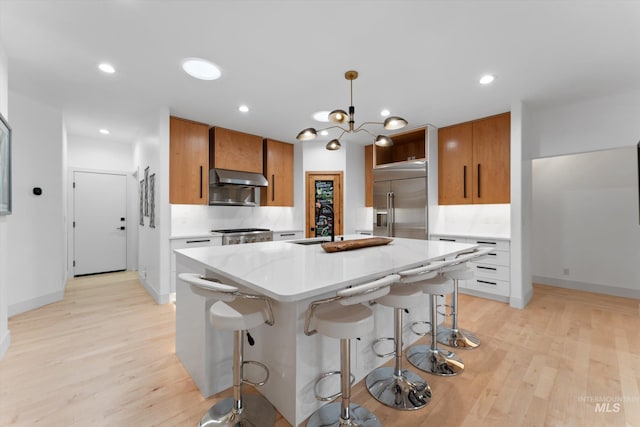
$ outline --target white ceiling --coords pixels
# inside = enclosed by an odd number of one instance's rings
[[[9,88],[63,110],[69,135],[117,141],[132,141],[151,115],[166,107],[174,115],[291,142],[302,127],[322,127],[310,117],[315,111],[349,107],[349,87],[343,72],[353,68],[361,73],[353,88],[357,123],[380,120],[379,111],[384,108],[407,119],[411,128],[430,122],[438,127],[509,110],[512,102],[519,100],[541,107],[640,88],[640,1],[373,1],[283,1],[93,0],[61,1],[0,0],[0,39],[9,59]],[[179,68],[183,57],[206,57],[221,67],[223,74],[218,81],[199,81],[188,76]],[[114,64],[118,73],[107,76],[96,69],[102,60]],[[480,87],[477,79],[486,72],[497,76],[492,86]],[[236,107],[246,103],[252,110],[244,115]],[[100,127],[112,130],[109,136],[98,135]]]

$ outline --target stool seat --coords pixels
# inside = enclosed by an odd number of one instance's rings
[[[233,302],[227,302],[217,301],[211,307],[209,314],[209,320],[213,327],[223,330],[246,330],[255,328],[267,322],[268,316],[264,301],[255,299],[235,299]]]
[[[466,263],[457,266],[454,268],[444,273],[446,277],[452,280],[466,280],[474,278],[474,272],[470,266]]]
[[[393,286],[388,294],[376,300],[376,302],[386,307],[403,308],[405,309],[417,307],[422,305],[422,299],[419,297],[424,293],[422,287],[409,284],[404,284],[400,283]]]
[[[424,293],[435,295],[441,295],[448,294],[453,292],[454,285],[452,281],[443,274],[439,274],[432,278],[420,281],[416,286],[420,287]]]
[[[320,306],[316,309],[314,315],[316,330],[321,334],[334,338],[342,339],[347,338],[358,338],[371,332],[374,328],[374,324],[373,313],[371,309],[363,305],[359,304],[345,306],[338,303],[333,303]]]

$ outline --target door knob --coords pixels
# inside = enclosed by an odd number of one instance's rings
[[[123,226],[119,227],[116,227],[116,230],[125,230],[125,227]]]

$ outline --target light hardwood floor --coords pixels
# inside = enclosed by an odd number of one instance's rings
[[[352,400],[373,410],[385,426],[640,426],[640,301],[536,285],[533,300],[525,310],[512,309],[506,304],[460,295],[461,324],[479,334],[483,342],[478,350],[458,352],[466,364],[466,371],[458,377],[444,378],[425,375],[432,388],[432,402],[421,411],[399,412],[385,407],[371,398],[361,382],[355,386]],[[9,321],[12,343],[0,366],[0,426],[107,426],[112,427],[195,426],[203,413],[219,398],[232,395],[230,390],[204,400],[175,355],[173,305],[156,305],[138,282],[135,273],[116,273],[70,280],[63,301],[13,317]],[[287,422],[278,416],[277,426],[288,426]],[[599,399],[608,401],[609,405],[597,405]]]

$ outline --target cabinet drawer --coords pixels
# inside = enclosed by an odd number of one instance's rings
[[[466,281],[465,288],[468,289],[497,295],[506,296],[508,297],[510,294],[510,287],[508,281],[476,277],[476,278]]]
[[[466,239],[466,242],[477,244],[483,247],[489,247],[494,248],[498,251],[504,251],[508,252],[510,249],[510,242],[503,240],[479,239]]]
[[[471,263],[476,278],[486,278],[490,280],[498,280],[509,281],[510,277],[510,271],[509,267],[482,263]]]
[[[478,260],[478,264],[484,264],[510,267],[510,256],[509,252],[503,251],[496,251],[491,252],[484,257]]]
[[[273,240],[276,241],[283,241],[288,240],[301,239],[304,237],[302,231],[286,231],[282,232],[274,232],[273,235]]]

